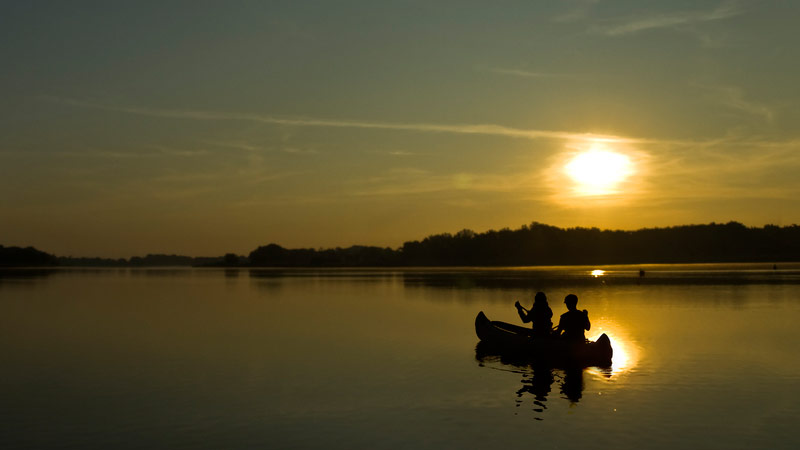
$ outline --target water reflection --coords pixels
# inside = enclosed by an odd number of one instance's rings
[[[577,404],[582,397],[584,388],[583,369],[579,368],[557,369],[545,366],[530,366],[530,373],[524,373],[521,381],[523,386],[516,392],[517,396],[516,406],[519,407],[525,404],[525,398],[526,394],[534,396],[532,411],[542,413],[547,407],[546,403],[548,394],[551,392],[553,384],[558,380],[559,390],[563,399],[567,400],[572,404]],[[537,416],[536,420],[543,420]]]
[[[489,348],[479,343],[476,348],[476,356],[479,366],[493,369],[521,374],[521,387],[515,391],[515,404],[517,408],[527,406],[535,413],[542,414],[548,409],[547,401],[553,389],[554,383],[558,382],[558,389],[562,399],[566,400],[572,405],[577,405],[583,396],[584,384],[584,368],[578,367],[557,368],[547,365],[522,360],[511,356],[493,353]],[[537,416],[534,420],[544,420]],[[529,397],[533,397],[531,402]]]
[[[573,404],[578,402],[582,397],[584,386],[584,380],[583,375],[584,369],[580,368],[568,368],[563,371],[563,377],[561,383],[561,393]]]
[[[417,269],[378,272],[318,271],[274,272],[242,269],[233,289],[221,269],[186,269],[192,276],[157,277],[131,276],[136,269],[46,271],[20,282],[25,273],[0,274],[0,353],[3,357],[0,404],[5,405],[0,433],[3,448],[198,448],[313,448],[329,446],[363,448],[380,441],[386,447],[470,448],[484,443],[500,448],[533,442],[538,448],[636,447],[666,449],[712,446],[720,448],[799,448],[797,434],[800,364],[796,343],[800,336],[800,281],[782,284],[714,285],[722,276],[701,287],[693,283],[707,272],[680,272],[675,267],[647,267],[640,287],[630,280],[639,278],[638,270],[602,267],[574,269],[553,282],[540,270],[464,271],[466,280],[477,280],[478,289],[438,287],[436,276]],[[516,321],[512,302],[559,283],[565,288],[552,290],[553,299],[574,291],[589,311],[592,325],[587,337],[606,332],[616,352],[610,370],[543,367],[475,353],[476,338],[471,326],[478,309],[500,320]],[[742,272],[741,277],[800,277],[800,271],[778,264],[778,273]],[[455,268],[444,275],[446,287],[460,278]],[[603,278],[592,278],[589,273],[596,268],[607,270]],[[560,303],[552,302],[555,315],[563,311]],[[691,281],[681,284],[682,273]]]
[[[53,275],[56,271],[56,269],[48,268],[0,268],[0,283],[4,280],[29,280],[45,278]]]
[[[543,414],[548,408],[547,400],[554,388],[554,383],[558,383],[558,391],[563,399],[567,400],[573,406],[578,404],[583,397],[584,385],[584,372],[603,380],[610,380],[634,369],[638,361],[641,350],[630,338],[624,326],[606,317],[600,317],[597,322],[594,336],[589,336],[592,341],[604,333],[609,336],[614,351],[611,366],[607,367],[564,367],[547,365],[516,355],[499,353],[481,341],[476,347],[476,359],[481,367],[521,374],[521,387],[516,390],[516,407],[529,407],[534,413]],[[536,416],[535,420],[543,420],[542,416]]]
[[[608,336],[611,342],[613,350],[612,363],[610,367],[606,368],[590,368],[590,372],[608,377],[612,375],[618,375],[631,370],[635,367],[638,361],[640,350],[631,339],[624,327],[609,318],[601,317],[596,323],[592,331],[595,334],[586,336],[593,341],[604,333]]]
[[[48,282],[60,272],[58,269],[50,268],[12,268],[0,267],[0,290],[8,288],[16,288],[21,287],[30,288],[42,286],[46,282]]]
[[[416,287],[470,290],[475,288],[497,290],[519,289],[546,290],[565,288],[570,290],[612,286],[683,286],[687,285],[708,286],[725,285],[800,284],[800,268],[796,264],[775,270],[768,266],[751,264],[679,265],[664,264],[640,266],[623,265],[595,267],[589,266],[554,266],[505,268],[457,268],[405,269],[397,273],[406,287]]]
[[[531,373],[523,373],[522,382],[523,386],[516,393],[517,395],[516,406],[519,407],[524,403],[524,395],[529,394],[533,396],[534,411],[540,413],[544,412],[547,407],[546,403],[548,394],[551,392],[551,387],[554,381],[554,376],[553,369],[546,367],[533,367]],[[536,420],[543,420],[537,416]]]

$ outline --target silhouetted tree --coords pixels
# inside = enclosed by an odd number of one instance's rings
[[[407,241],[397,250],[355,246],[348,249],[313,250],[309,249],[288,250],[274,244],[256,249],[256,259],[251,258],[252,265],[291,266],[363,266],[374,265],[439,266],[514,265],[607,264],[780,261],[796,261],[800,256],[800,228],[796,225],[781,227],[770,225],[760,228],[749,228],[735,221],[724,224],[691,225],[663,228],[641,229],[636,231],[606,230],[579,227],[563,229],[534,222],[515,231],[507,228],[479,233],[464,229],[453,235],[446,233],[428,236],[421,241]]]
[[[7,267],[13,267],[50,266],[54,266],[58,264],[58,259],[54,256],[29,246],[24,248],[12,246],[13,247],[5,247],[0,244],[0,266]]]
[[[798,261],[800,257],[800,225],[783,226],[767,225],[762,228],[751,228],[737,222],[723,224],[687,225],[663,228],[647,228],[634,231],[606,230],[580,227],[565,229],[534,222],[514,230],[507,228],[479,233],[465,229],[453,235],[448,233],[431,235],[420,241],[407,241],[398,249],[356,245],[347,248],[319,249],[287,249],[273,243],[254,249],[246,259],[232,253],[217,257],[193,257],[177,255],[151,254],[123,259],[56,257],[30,247],[0,247],[0,266],[46,266],[50,265],[83,266],[229,266],[244,265],[274,267],[354,267],[377,266],[512,266],[578,264],[625,264],[715,262]]]
[[[238,266],[239,264],[239,256],[233,253],[226,253],[224,256],[223,260],[223,264],[227,266]]]

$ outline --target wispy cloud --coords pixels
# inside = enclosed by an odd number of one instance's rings
[[[218,147],[228,148],[250,152],[254,152],[264,150],[263,147],[254,145],[246,142],[238,141],[205,141],[206,144]]]
[[[158,145],[151,145],[143,148],[132,150],[106,149],[88,148],[81,150],[67,150],[49,151],[45,153],[50,157],[71,158],[82,158],[118,160],[154,159],[167,157],[184,158],[191,158],[209,155],[211,153],[204,149],[179,149]]]
[[[707,91],[710,99],[729,108],[748,114],[762,117],[768,121],[773,119],[775,113],[772,108],[765,104],[747,99],[743,89],[735,86],[713,86],[697,84],[695,86]]]
[[[529,139],[582,140],[600,140],[604,139],[629,142],[636,141],[619,136],[576,132],[516,128],[493,124],[447,124],[425,123],[401,123],[309,118],[287,118],[249,113],[208,111],[202,110],[179,110],[107,105],[79,100],[51,97],[50,100],[73,106],[146,116],[176,119],[212,121],[241,121],[290,126],[314,127],[352,128],[438,133],[485,135]]]
[[[493,136],[536,140],[541,139],[563,141],[574,144],[578,142],[589,143],[603,142],[618,145],[647,145],[692,148],[697,149],[742,143],[745,138],[734,135],[702,140],[692,139],[672,139],[641,137],[629,137],[617,135],[570,131],[560,131],[517,128],[494,124],[455,124],[382,122],[310,118],[286,118],[248,113],[193,110],[158,109],[124,106],[112,106],[76,100],[50,98],[50,100],[57,101],[74,106],[146,116],[185,120],[218,121],[240,121],[297,127],[320,127],[370,129],[431,133],[440,133]],[[730,88],[719,88],[720,100],[730,107],[765,117],[770,117],[774,114],[768,107],[745,99],[742,93]],[[787,141],[765,139],[756,141],[750,140],[751,146],[787,146]],[[292,149],[313,154],[313,149],[301,149],[287,145],[286,147],[278,150],[292,152]],[[245,144],[236,147],[249,150],[256,147]]]
[[[413,168],[396,168],[379,175],[374,175],[366,178],[353,180],[347,183],[351,188],[347,195],[362,197],[389,196],[399,196],[464,191],[470,192],[521,193],[529,194],[537,189],[538,184],[534,175],[528,172],[512,174],[505,173],[501,174],[465,172],[451,173],[435,173],[425,170]]]
[[[725,2],[713,10],[676,12],[645,16],[637,16],[621,19],[616,23],[608,26],[595,28],[595,31],[609,36],[619,36],[636,33],[648,30],[667,28],[673,28],[728,19],[742,14],[744,10],[735,2]]]
[[[654,154],[649,169],[649,176],[652,187],[648,195],[648,201],[670,201],[686,199],[772,199],[791,199],[800,194],[800,186],[796,182],[795,174],[800,164],[800,141],[792,140],[781,143],[750,139],[707,148],[695,149],[688,148],[663,154]],[[758,151],[740,151],[754,149]]]
[[[290,147],[283,147],[279,150],[284,153],[295,154],[316,154],[320,153],[317,150],[304,148]]]
[[[278,147],[272,147],[260,146],[246,142],[240,141],[205,141],[210,145],[217,147],[227,148],[244,151],[249,153],[264,152],[277,152],[300,155],[304,155],[319,154],[317,150],[286,145],[282,145]]]
[[[705,201],[751,199],[791,200],[800,196],[800,186],[797,182],[796,174],[800,164],[800,139],[775,140],[769,137],[750,135],[731,135],[724,138],[683,145],[654,145],[644,150],[635,145],[632,149],[617,148],[631,158],[635,172],[621,186],[619,191],[611,195],[594,197],[591,202],[582,202],[571,190],[565,190],[572,182],[562,169],[570,158],[570,154],[556,154],[540,174],[552,194],[550,198],[553,203],[569,209],[589,209],[601,206],[632,206],[648,208],[684,201]]]
[[[595,4],[599,3],[600,0],[575,0],[569,9],[565,12],[558,15],[553,18],[553,21],[565,23],[577,21],[586,18]]]
[[[179,149],[158,145],[150,146],[155,149],[162,154],[168,156],[191,157],[208,155],[210,152],[205,149]]]
[[[500,68],[488,68],[487,71],[492,73],[504,75],[528,78],[574,78],[577,76],[573,74],[558,73],[540,72],[529,71],[518,69]]]

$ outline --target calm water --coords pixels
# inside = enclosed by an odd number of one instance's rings
[[[800,265],[779,264],[776,271],[769,265],[645,266],[646,276],[639,278],[639,266],[464,270],[204,270],[200,269],[0,271],[0,448],[223,448],[475,448],[483,445],[546,448],[798,448],[800,415]],[[592,328],[588,335],[609,334],[616,352],[613,368],[569,371],[512,364],[497,357],[476,354],[475,315],[482,309],[492,319],[518,323],[513,301],[529,306],[537,289],[545,291],[556,316],[565,310],[561,299],[570,291],[579,295],[579,308],[589,310]]]

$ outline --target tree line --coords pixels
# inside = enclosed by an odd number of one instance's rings
[[[247,257],[230,253],[217,257],[197,257],[157,254],[123,259],[57,257],[30,247],[0,247],[0,266],[106,266],[129,267],[164,266],[290,267],[374,267],[403,266],[508,266],[727,262],[775,262],[800,260],[800,225],[749,227],[737,222],[641,229],[633,231],[603,230],[596,228],[560,228],[535,222],[514,230],[508,228],[477,233],[470,230],[432,235],[418,241],[408,241],[398,248],[355,245],[347,248],[312,249],[308,248],[288,249],[274,243],[256,248]]]
[[[0,267],[23,266],[51,266],[58,265],[57,258],[50,254],[38,250],[32,247],[5,247],[0,244]]]
[[[448,233],[432,235],[420,241],[408,241],[398,249],[358,246],[330,249],[286,249],[276,244],[262,246],[249,253],[248,264],[252,266],[295,267],[339,266],[510,266],[667,263],[794,261],[800,260],[800,227],[796,225],[783,227],[768,225],[761,228],[751,228],[737,222],[722,224],[690,225],[662,228],[651,228],[629,231],[577,227],[564,229],[535,222],[515,230],[505,229],[476,233],[470,230],[463,230],[455,234]]]
[[[219,257],[194,257],[178,255],[158,254],[149,254],[143,257],[139,256],[134,256],[130,258],[116,258],[57,256],[41,251],[33,247],[5,247],[0,244],[0,267],[49,267],[53,266],[70,267],[143,267],[166,266],[200,266],[229,265],[239,265],[242,258],[234,255],[232,260],[230,254]]]

